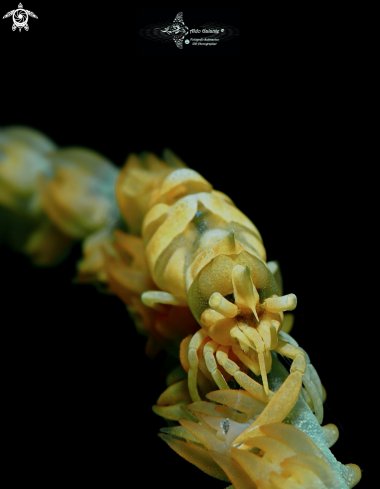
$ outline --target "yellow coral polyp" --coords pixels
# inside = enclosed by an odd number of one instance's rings
[[[360,469],[354,464],[341,465],[332,455],[329,449],[337,439],[339,434],[336,425],[320,426],[301,396],[295,403],[287,397],[290,390],[286,384],[293,381],[293,377],[287,375],[277,359],[274,359],[274,382],[271,387],[279,388],[270,400],[263,400],[253,392],[241,390],[222,390],[209,392],[206,396],[207,400],[189,404],[185,409],[186,387],[182,380],[171,386],[161,397],[161,406],[156,412],[161,415],[172,414],[172,419],[178,419],[180,426],[162,428],[159,436],[174,450],[185,459],[213,477],[232,483],[234,489],[322,488],[329,489],[340,489],[353,487],[360,481],[361,475]],[[289,425],[290,419],[295,426]],[[279,384],[280,377],[284,383]]]
[[[44,135],[35,130],[19,126],[0,129],[0,156],[3,161],[0,167],[0,204],[5,214],[2,220],[8,219],[13,229],[9,236],[2,237],[14,248],[26,254],[37,264],[42,265],[54,264],[67,253],[74,241],[86,238],[95,233],[113,228],[120,218],[114,193],[114,188],[118,170],[105,158],[94,151],[83,148],[59,148]],[[103,280],[97,245],[100,241],[95,239],[86,251],[86,259],[89,267],[87,274],[97,275]],[[91,264],[89,254],[94,254]],[[96,259],[98,264],[93,264]]]

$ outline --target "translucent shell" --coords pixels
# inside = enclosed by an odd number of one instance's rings
[[[277,284],[272,274],[263,260],[256,256],[246,251],[237,245],[237,253],[225,254],[217,254],[217,250],[212,249],[216,256],[210,260],[200,271],[189,288],[188,293],[189,306],[197,320],[200,322],[202,314],[205,310],[209,308],[209,299],[213,293],[218,292],[223,296],[229,295],[234,293],[232,278],[234,266],[239,265],[243,267],[248,266],[252,280],[259,294],[261,303],[267,298],[278,293]],[[214,247],[219,248],[220,242]]]

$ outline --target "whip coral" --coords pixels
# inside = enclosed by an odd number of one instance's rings
[[[45,153],[55,150],[56,145],[48,138],[34,129],[16,126],[12,127],[0,128],[0,220],[1,224],[0,235],[0,240],[6,243],[13,248],[30,256],[34,263],[41,265],[53,263],[63,256],[72,243],[72,239],[63,232],[49,220],[43,208],[41,193],[38,188],[38,183],[41,176],[52,177],[52,165]]]
[[[79,265],[79,280],[85,281],[88,276],[94,277],[100,272],[100,279],[105,279],[101,273],[103,256],[99,249],[99,236],[110,236],[114,227],[120,218],[114,194],[114,188],[118,170],[104,157],[93,151],[83,148],[58,148],[48,137],[33,129],[20,126],[0,128],[0,177],[1,231],[0,238],[13,248],[27,255],[38,265],[51,265],[62,259],[75,241],[84,239],[84,257]]]
[[[147,336],[146,354],[152,358],[165,348],[182,363],[169,375],[167,389],[162,393],[153,409],[156,414],[169,421],[170,427],[162,429],[160,437],[180,455],[208,474],[231,484],[234,489],[351,488],[359,482],[362,473],[356,465],[338,463],[329,449],[338,438],[337,426],[329,424],[322,427],[325,392],[320,379],[307,354],[289,334],[293,317],[287,312],[296,308],[298,298],[292,293],[284,295],[278,262],[268,261],[261,235],[253,222],[238,209],[227,195],[217,190],[197,172],[189,168],[169,150],[165,150],[161,159],[150,153],[132,154],[120,171],[103,156],[85,148],[60,148],[35,130],[15,127],[0,129],[0,198],[1,240],[30,257],[35,264],[50,265],[60,260],[75,242],[81,240],[83,255],[77,266],[76,281],[94,283],[123,301],[139,333]],[[290,373],[279,362],[278,355],[291,360]],[[129,361],[135,375],[138,365]]]

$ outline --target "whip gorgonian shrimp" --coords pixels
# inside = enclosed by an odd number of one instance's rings
[[[267,377],[272,361],[271,350],[291,359],[292,397],[296,401],[303,381],[311,405],[318,420],[322,422],[322,385],[313,367],[307,363],[305,352],[281,333],[285,311],[295,309],[297,301],[294,294],[282,295],[277,262],[266,263],[266,255],[261,236],[255,225],[241,212],[225,194],[216,190],[197,172],[188,168],[167,149],[164,155],[166,164],[150,154],[141,156],[131,155],[119,176],[117,187],[118,202],[122,213],[133,232],[141,235],[146,260],[150,275],[158,290],[147,290],[142,293],[141,300],[143,304],[159,313],[164,311],[164,307],[189,307],[200,328],[187,343],[189,368],[187,385],[193,402],[201,400],[197,387],[197,379],[200,362],[205,363],[208,372],[219,389],[227,389],[226,373],[234,378],[243,388],[256,390],[264,399],[269,400],[273,394],[269,390]],[[262,386],[243,372],[242,368],[262,377]]]

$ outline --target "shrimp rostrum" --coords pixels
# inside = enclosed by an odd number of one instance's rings
[[[283,325],[284,311],[294,310],[297,302],[295,294],[282,295],[276,262],[266,263],[266,254],[260,233],[255,226],[233,203],[225,194],[216,190],[196,171],[184,167],[162,171],[162,177],[155,176],[155,184],[149,196],[145,195],[146,211],[141,230],[146,257],[151,275],[159,290],[145,291],[140,298],[144,304],[159,311],[163,304],[174,306],[188,306],[201,329],[195,333],[188,344],[188,387],[193,402],[200,401],[197,384],[200,356],[203,355],[206,366],[217,386],[221,389],[229,388],[222,371],[228,372],[244,388],[255,389],[262,398],[269,400],[273,394],[269,389],[267,375],[271,368],[272,350],[292,360],[290,374],[296,387],[292,395],[296,401],[303,382],[309,399],[318,420],[322,422],[322,387],[315,370],[308,367],[304,351],[279,334]],[[240,369],[238,363],[262,378],[262,385],[255,381]]]

